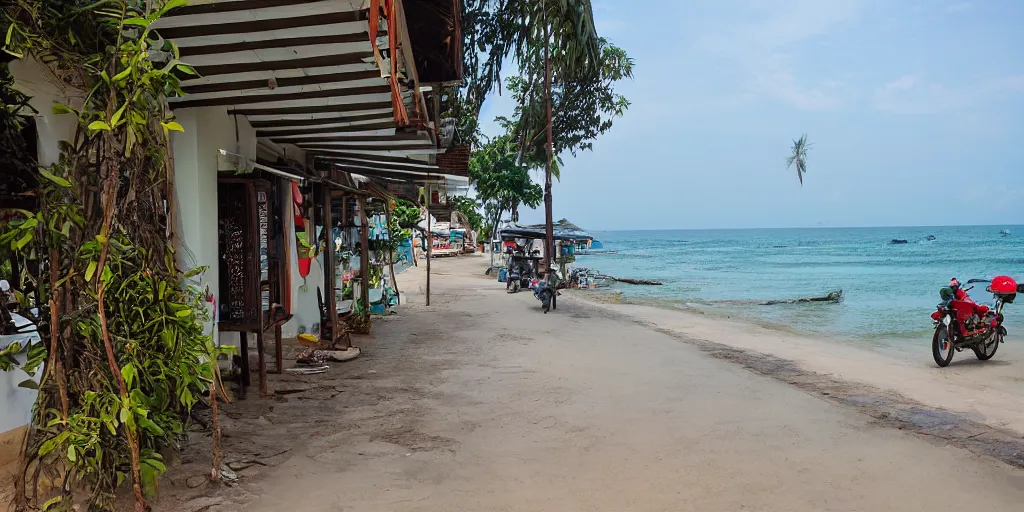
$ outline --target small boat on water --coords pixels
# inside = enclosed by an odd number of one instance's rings
[[[1006,237],[1011,235],[1011,231],[1008,229],[1004,229],[1000,231],[1000,235]]]
[[[892,239],[889,243],[893,245],[898,245],[907,244],[910,242],[909,241],[905,239]]]

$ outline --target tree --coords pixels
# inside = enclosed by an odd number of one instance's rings
[[[464,196],[449,197],[448,201],[454,210],[459,212],[466,216],[468,220],[470,229],[477,232],[481,232],[484,222],[484,217],[478,211],[481,205],[477,200]]]
[[[519,101],[515,124],[515,137],[524,160],[534,165],[541,164],[545,167],[544,197],[547,234],[546,253],[549,265],[553,250],[551,179],[556,167],[557,147],[579,149],[587,148],[594,137],[610,128],[610,119],[624,111],[629,102],[611,92],[613,83],[619,79],[631,76],[632,64],[624,52],[598,37],[594,24],[590,0],[467,0],[463,15],[468,74],[467,78],[466,99],[477,112],[491,89],[501,83],[502,61],[510,56],[518,64],[523,76],[519,82],[512,81],[513,92]],[[563,125],[562,141],[555,143],[554,114],[555,90],[560,90],[563,120],[572,120]]]
[[[596,138],[611,129],[614,118],[623,116],[630,103],[624,96],[615,92],[614,87],[616,82],[632,76],[633,60],[621,49],[601,38],[601,65],[597,73],[574,80],[567,80],[558,75],[553,75],[551,96],[552,102],[552,113],[551,117],[553,152],[552,172],[555,177],[559,177],[560,155],[567,151],[574,156],[581,150],[591,150]],[[507,88],[516,100],[517,106],[511,124],[511,130],[515,135],[523,160],[533,168],[544,167],[547,153],[545,133],[547,126],[544,89],[530,82],[528,73],[523,77],[512,77],[507,82]]]
[[[791,156],[787,160],[787,168],[791,168],[795,166],[800,184],[803,185],[803,177],[807,170],[807,157],[811,144],[807,139],[807,135],[803,134],[800,138],[793,141],[792,152]]]
[[[489,141],[471,156],[469,176],[476,191],[478,200],[482,203],[487,214],[486,222],[490,229],[489,234],[494,237],[500,224],[502,216],[508,211],[513,221],[517,221],[519,207],[523,205],[534,209],[542,202],[543,190],[530,178],[529,167],[520,162],[517,147],[511,136],[505,135]]]

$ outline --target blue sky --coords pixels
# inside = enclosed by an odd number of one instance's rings
[[[619,88],[633,103],[628,113],[587,152],[565,158],[561,182],[554,187],[554,214],[593,230],[634,229],[994,224],[1024,224],[1024,30],[1024,0],[994,0],[967,2],[932,0],[742,0],[637,2],[633,0],[593,0],[599,33],[627,50],[636,62],[634,79]],[[793,139],[806,132],[813,143],[803,188],[784,163]],[[483,106],[482,120],[511,112],[509,98],[494,96]],[[543,209],[522,213],[523,222],[543,222]]]

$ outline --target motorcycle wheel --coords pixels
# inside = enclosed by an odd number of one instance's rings
[[[936,329],[932,343],[932,352],[934,360],[939,367],[945,367],[949,365],[954,355],[954,347],[949,335],[948,328],[944,325],[940,324]]]
[[[995,332],[989,338],[986,343],[973,349],[976,356],[979,360],[986,361],[992,358],[996,354],[998,347],[1002,340],[1002,336],[1000,332]]]

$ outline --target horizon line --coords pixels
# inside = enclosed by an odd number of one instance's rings
[[[754,230],[771,230],[794,229],[806,230],[817,229],[868,229],[891,228],[966,228],[975,227],[979,228],[1016,227],[1024,228],[1024,224],[951,224],[949,225],[882,225],[860,226],[804,226],[782,227],[739,227],[717,228],[637,228],[601,229],[583,228],[588,231],[601,232],[644,231],[731,231]]]

